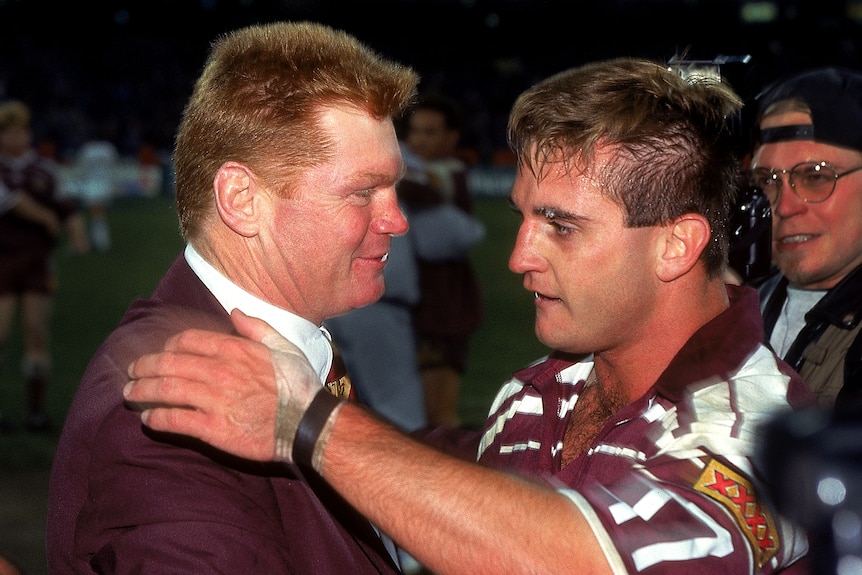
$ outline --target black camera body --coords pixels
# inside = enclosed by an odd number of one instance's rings
[[[751,283],[768,275],[772,269],[771,247],[772,233],[771,208],[768,200],[759,188],[745,186],[741,189],[739,198],[729,218],[730,238],[729,264],[745,281]]]

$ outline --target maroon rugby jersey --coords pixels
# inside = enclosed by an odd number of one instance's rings
[[[615,572],[663,575],[773,573],[794,563],[808,550],[803,532],[776,514],[763,499],[764,487],[756,478],[752,459],[755,427],[782,409],[810,404],[811,397],[798,375],[760,343],[762,328],[756,293],[749,288],[729,287],[732,307],[700,329],[680,351],[653,387],[642,397],[624,408],[607,423],[583,455],[561,468],[562,443],[568,420],[592,367],[592,357],[578,363],[553,355],[520,371],[501,389],[492,407],[479,452],[480,463],[542,478],[570,497],[589,520]]]
[[[10,195],[25,194],[48,209],[55,212],[60,220],[64,221],[79,210],[76,201],[60,196],[57,186],[56,165],[49,159],[39,156],[35,150],[29,150],[25,154],[15,157],[0,155],[0,180]],[[0,251],[7,253],[16,253],[21,250],[51,250],[58,239],[41,224],[19,217],[11,212],[0,214]]]

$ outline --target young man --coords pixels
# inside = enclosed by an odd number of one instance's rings
[[[777,270],[759,286],[767,338],[775,351],[798,371],[807,385],[816,393],[820,407],[859,412],[862,407],[862,218],[862,73],[832,67],[805,72],[775,84],[759,96],[759,138],[752,157],[751,181],[770,201],[772,216],[772,257]]]
[[[70,249],[79,254],[88,251],[82,212],[76,201],[61,197],[54,163],[39,155],[33,144],[32,114],[29,106],[21,101],[12,100],[0,103],[0,187],[6,187],[8,201],[0,200],[0,367],[19,365],[4,356],[16,316],[20,316],[25,350],[20,362],[20,374],[26,389],[27,402],[26,415],[22,418],[26,429],[43,432],[52,430],[45,399],[49,383],[52,359],[50,327],[57,282],[53,256],[65,230]],[[0,431],[15,429],[7,413],[0,413]],[[11,401],[4,401],[0,392],[0,406],[7,407]]]
[[[509,123],[510,143],[520,162],[510,200],[522,219],[509,264],[536,300],[535,334],[556,352],[516,374],[497,395],[479,448],[479,465],[452,458],[410,439],[358,407],[321,392],[320,380],[289,344],[259,320],[234,313],[239,331],[270,346],[194,329],[168,341],[165,353],[145,356],[131,365],[127,399],[147,403],[141,417],[150,428],[187,433],[248,459],[298,461],[314,470],[434,573],[726,574],[792,572],[807,548],[801,531],[774,512],[752,452],[757,425],[777,413],[813,400],[799,377],[764,345],[756,294],[752,288],[725,285],[722,279],[728,252],[727,214],[735,196],[737,165],[726,120],[736,112],[741,100],[724,86],[704,79],[688,83],[660,63],[625,59],[590,64],[560,73],[527,90],[514,104]],[[269,430],[238,427],[253,406],[267,406]],[[227,398],[233,389],[256,389],[251,397]],[[276,404],[281,420],[270,414]]]
[[[188,246],[163,277],[151,298],[136,301],[93,359],[82,379],[62,433],[51,476],[47,529],[48,562],[51,573],[234,573],[397,574],[394,547],[318,478],[293,466],[268,466],[229,457],[198,442],[160,433],[142,433],[138,416],[124,407],[121,391],[129,362],[140,354],[161,349],[167,337],[193,325],[231,333],[228,311],[235,309],[266,318],[298,345],[320,379],[326,375],[334,358],[327,334],[319,328],[325,319],[378,300],[384,290],[383,272],[392,236],[404,234],[409,226],[398,206],[395,187],[403,166],[392,118],[400,115],[415,93],[418,76],[411,70],[381,58],[348,34],[310,23],[276,23],[239,29],[220,38],[214,46],[185,111],[176,142],[176,198],[181,230]]]

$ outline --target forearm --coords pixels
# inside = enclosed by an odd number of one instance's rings
[[[320,381],[302,353],[290,351],[290,344],[263,322],[236,311],[231,316],[239,332],[258,341],[268,340],[270,347],[234,336],[191,330],[169,339],[163,353],[141,357],[128,368],[132,382],[124,389],[126,400],[155,406],[142,412],[142,419],[151,429],[191,435],[240,457],[264,462],[274,457],[305,465],[312,464],[324,478],[364,515],[438,575],[575,573],[585,575],[612,573],[599,543],[578,507],[566,497],[550,489],[443,453],[412,439],[355,403],[318,400]]]
[[[58,235],[60,227],[60,222],[55,213],[40,204],[22,192],[18,200],[11,209],[17,216],[43,226],[53,235]]]
[[[569,500],[554,491],[506,474],[452,458],[410,439],[393,428],[375,419],[359,407],[348,404],[339,411],[323,450],[321,474],[361,512],[420,561],[437,574],[501,573],[565,573],[576,567],[579,574],[611,573],[597,542],[583,515]]]

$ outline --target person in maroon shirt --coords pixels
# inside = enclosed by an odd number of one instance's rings
[[[55,167],[52,161],[39,155],[33,144],[30,109],[24,102],[12,100],[0,104],[0,185],[5,186],[9,209],[0,212],[0,358],[8,362],[8,358],[2,358],[16,313],[20,312],[24,342],[24,354],[21,364],[22,377],[27,388],[28,405],[24,423],[26,428],[36,431],[50,431],[50,421],[45,408],[45,394],[49,379],[51,363],[50,323],[57,282],[53,261],[54,252],[65,232],[69,247],[77,253],[86,252],[89,248],[84,229],[85,224],[80,207],[75,200],[61,196]],[[14,429],[14,425],[7,414],[0,414],[0,430]],[[9,402],[0,401],[0,405],[7,406]]]
[[[481,324],[484,313],[482,291],[468,251],[458,256],[436,261],[419,257],[420,298],[413,311],[413,319],[418,345],[418,359],[423,381],[427,418],[430,426],[460,426],[458,411],[461,380],[467,368],[470,341]],[[464,124],[463,115],[457,101],[439,94],[422,93],[406,115],[404,144],[418,158],[415,178],[423,175],[425,184],[436,192],[441,202],[458,208],[466,214],[473,214],[473,200],[469,185],[469,165],[456,155]],[[400,185],[409,184],[406,177]]]
[[[813,398],[797,374],[764,345],[756,291],[723,282],[729,247],[728,214],[736,195],[738,166],[729,124],[742,103],[727,85],[703,77],[685,79],[659,62],[619,58],[566,70],[531,87],[514,102],[507,133],[519,165],[510,200],[521,221],[509,263],[535,301],[535,334],[555,352],[514,375],[498,392],[482,435],[476,464],[448,456],[401,433],[356,406],[318,392],[306,363],[263,322],[237,313],[233,323],[248,339],[196,330],[169,340],[163,353],[144,356],[130,365],[126,399],[147,402],[141,417],[148,428],[188,434],[252,460],[295,462],[313,469],[434,573],[751,574],[801,572],[807,547],[804,531],[775,511],[753,450],[759,425],[776,414],[812,404]],[[252,437],[237,423],[252,406],[283,406],[276,411],[296,428],[274,417]],[[223,388],[255,387],[255,394],[230,401]]]

